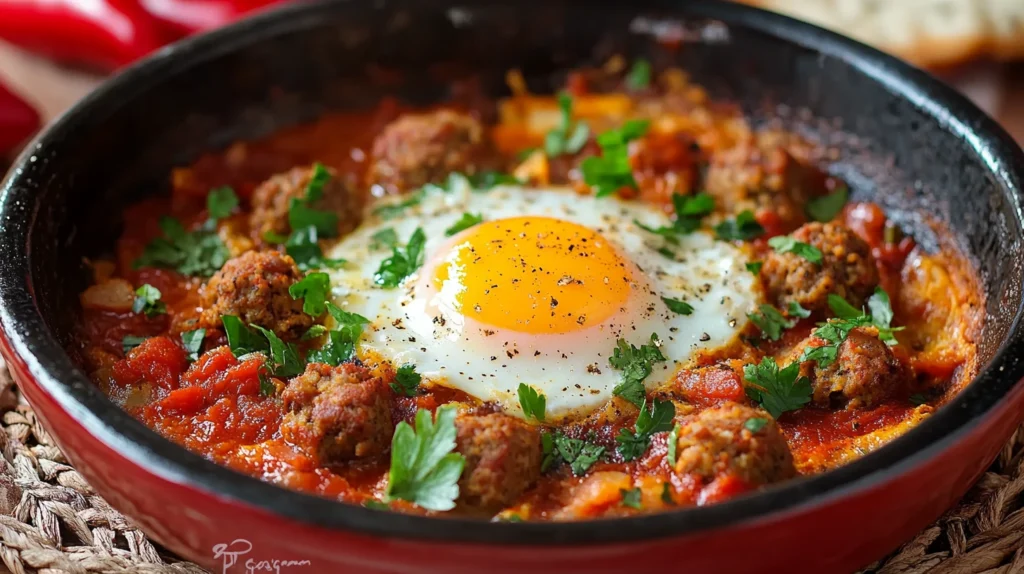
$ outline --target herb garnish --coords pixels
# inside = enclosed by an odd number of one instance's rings
[[[445,230],[445,236],[450,237],[464,230],[483,222],[483,217],[478,214],[473,214],[466,212],[462,214],[461,218]]]
[[[308,361],[337,366],[353,357],[357,343],[362,334],[363,326],[369,323],[368,319],[358,314],[345,311],[328,301],[325,307],[337,324],[337,328],[328,332],[329,337],[327,342],[319,349],[310,351],[308,355]]]
[[[754,275],[759,275],[764,262],[758,261],[753,262],[749,262],[745,264],[746,269]]]
[[[833,192],[827,195],[814,198],[808,201],[805,206],[805,212],[812,220],[820,222],[828,222],[833,220],[842,210],[848,199],[849,193],[848,187],[844,184],[840,184]]]
[[[325,258],[318,240],[338,236],[338,215],[331,211],[317,209],[312,206],[323,197],[325,185],[332,177],[328,169],[322,164],[318,162],[313,165],[310,178],[302,197],[292,197],[289,201],[288,220],[291,233],[287,238],[274,233],[265,234],[263,240],[272,243],[283,243],[287,254],[293,258],[300,269],[305,271],[325,267],[334,268],[344,264],[345,260]]]
[[[129,352],[147,340],[147,337],[141,337],[129,335],[125,335],[122,340],[122,348],[125,355],[128,355]]]
[[[616,438],[618,445],[616,450],[626,462],[641,457],[650,445],[651,438],[655,433],[670,431],[673,427],[673,419],[675,415],[675,405],[670,401],[664,401],[654,400],[652,409],[649,403],[645,401],[641,409],[633,430],[621,429]]]
[[[686,196],[679,194],[673,194],[672,199],[675,211],[676,217],[671,226],[665,226],[653,228],[634,220],[634,224],[646,231],[662,236],[670,243],[678,244],[678,236],[688,234],[700,228],[703,217],[713,212],[715,205],[713,197],[705,193],[699,193],[692,196]]]
[[[415,369],[415,365],[407,364],[397,368],[394,380],[389,386],[395,394],[410,397],[416,396],[422,377]]]
[[[778,310],[774,307],[768,304],[760,304],[758,313],[751,313],[746,316],[760,329],[769,340],[776,341],[780,339],[783,330],[793,327],[797,322],[792,319],[788,319]]]
[[[443,406],[436,410],[436,419],[432,420],[430,410],[418,410],[415,416],[415,430],[405,421],[399,422],[395,430],[392,442],[391,461],[385,500],[402,499],[429,510],[444,511],[452,509],[459,494],[458,482],[465,464],[465,458],[455,451],[456,444],[455,407]]]
[[[675,424],[669,433],[667,440],[667,449],[666,456],[670,466],[674,466],[677,458],[678,442],[678,435],[680,428],[678,424]]]
[[[663,483],[663,487],[661,495],[661,499],[666,505],[673,506],[676,504],[673,498],[672,493],[672,488],[669,482]]]
[[[760,404],[776,420],[782,413],[800,408],[811,400],[812,388],[808,378],[799,376],[800,362],[795,362],[780,370],[775,360],[771,357],[764,357],[759,364],[748,364],[744,366],[744,380],[749,383],[745,388],[746,395],[752,400]]]
[[[745,241],[753,239],[763,234],[765,230],[756,220],[754,213],[750,210],[743,210],[733,219],[723,221],[717,225],[715,229],[717,237],[722,240],[731,241]]]
[[[183,346],[187,353],[188,359],[193,362],[198,360],[199,354],[207,329],[201,328],[196,330],[184,331],[180,335]]]
[[[398,237],[396,231],[391,227],[380,230],[371,236],[372,244],[372,248],[377,249],[384,247],[385,248],[394,248],[398,243]]]
[[[237,358],[252,353],[261,353],[268,357],[267,367],[272,375],[276,377],[286,378],[300,374],[305,369],[306,363],[301,357],[295,345],[283,341],[274,332],[257,325],[246,326],[239,317],[231,315],[223,315],[221,319],[228,342],[229,348]]]
[[[544,394],[539,393],[530,386],[524,383],[520,383],[517,391],[520,404],[525,417],[532,417],[539,421],[544,421],[546,408],[546,398]]]
[[[752,433],[758,433],[767,425],[768,421],[767,419],[759,417],[754,417],[747,419],[744,423],[744,428],[745,428]]]
[[[631,489],[620,489],[621,501],[622,505],[631,508],[639,510],[642,509],[642,493],[639,487]]]
[[[375,208],[372,213],[384,220],[391,220],[403,214],[406,209],[420,204],[425,194],[422,189],[408,195],[406,198],[399,202],[382,205]]]
[[[652,67],[649,61],[642,58],[638,58],[634,62],[626,78],[626,87],[633,91],[640,91],[650,86],[652,74]]]
[[[211,219],[194,231],[188,232],[177,219],[165,216],[158,222],[164,236],[153,239],[145,248],[142,255],[132,263],[134,268],[153,267],[174,269],[183,275],[209,277],[221,268],[231,255],[216,233],[215,222]]]
[[[285,241],[285,252],[293,258],[300,270],[307,271],[320,268],[338,268],[347,262],[343,259],[337,259],[325,258],[319,243],[320,236],[316,226],[310,226],[293,232]]]
[[[663,297],[660,298],[672,312],[682,315],[690,315],[694,310],[692,306],[684,301]]]
[[[821,264],[823,254],[818,248],[806,243],[798,241],[789,236],[777,236],[769,239],[767,244],[779,253],[793,253],[803,258],[812,263]]]
[[[659,340],[656,334],[651,334],[650,343],[637,347],[628,343],[623,339],[619,339],[612,355],[609,359],[609,364],[617,370],[622,371],[621,381],[613,390],[613,395],[620,396],[640,408],[645,402],[646,389],[643,384],[644,379],[651,374],[653,365],[666,360],[659,347]]]
[[[424,249],[426,238],[422,228],[417,228],[410,238],[405,248],[392,247],[392,256],[383,261],[374,277],[375,283],[385,288],[395,288],[407,277],[415,272],[422,265],[424,258]]]
[[[290,286],[288,291],[293,300],[303,298],[303,312],[315,318],[323,314],[326,309],[326,302],[330,287],[329,277],[327,273],[320,272],[308,273],[304,278]]]
[[[591,466],[602,458],[606,448],[583,439],[570,438],[558,431],[554,433],[542,433],[542,446],[544,457],[542,464],[542,471],[548,470],[556,461],[561,460],[569,464],[571,470],[576,477],[585,474]]]
[[[647,132],[650,122],[646,120],[628,120],[618,129],[606,131],[597,137],[597,142],[602,151],[601,157],[593,156],[585,158],[581,164],[584,181],[594,189],[596,197],[602,197],[610,195],[625,187],[636,189],[637,184],[633,176],[628,154],[628,142],[640,138]]]
[[[155,287],[149,284],[144,284],[135,291],[136,296],[133,301],[132,310],[135,313],[143,313],[148,317],[166,313],[166,304],[161,300],[161,292]]]
[[[572,97],[568,94],[563,92],[558,95],[558,104],[561,114],[561,120],[559,126],[551,130],[546,136],[544,145],[546,154],[550,157],[555,157],[565,154],[574,154],[580,151],[586,143],[590,135],[590,129],[586,122],[578,121],[573,126],[572,117]]]
[[[238,198],[231,187],[224,186],[210,190],[207,197],[207,210],[209,219],[215,221],[229,217],[239,204]]]
[[[803,307],[799,302],[795,301],[790,301],[788,305],[787,312],[790,317],[802,318],[806,318],[810,316],[811,312]]]
[[[853,329],[866,326],[874,326],[878,332],[878,338],[890,346],[898,344],[893,332],[900,331],[904,327],[891,327],[892,311],[889,298],[886,292],[880,288],[876,288],[875,292],[867,302],[870,315],[852,306],[841,297],[834,294],[828,294],[828,304],[836,317],[821,325],[812,333],[816,337],[824,340],[828,343],[822,346],[805,348],[799,361],[815,360],[820,368],[825,368],[837,359],[839,346],[843,343]]]

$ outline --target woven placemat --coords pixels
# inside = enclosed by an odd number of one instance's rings
[[[0,361],[0,414],[4,431],[0,439],[0,566],[16,574],[39,572],[49,574],[136,573],[151,574],[208,572],[199,566],[179,559],[148,539],[131,521],[109,506],[68,463],[18,391],[4,365]],[[1001,574],[1024,573],[1024,443],[1024,425],[1004,447],[995,463],[958,505],[892,555],[861,571],[865,574]]]

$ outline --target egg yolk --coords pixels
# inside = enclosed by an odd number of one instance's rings
[[[547,217],[524,216],[481,223],[463,232],[435,266],[432,280],[437,291],[447,295],[446,305],[463,316],[497,328],[529,333],[563,333],[585,329],[603,322],[615,313],[624,312],[631,290],[637,288],[632,263],[625,259],[615,247],[594,230],[571,222]]]

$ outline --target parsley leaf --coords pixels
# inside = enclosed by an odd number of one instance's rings
[[[293,300],[303,298],[303,312],[315,318],[323,314],[326,309],[326,303],[330,287],[329,277],[327,273],[320,272],[308,273],[304,278],[290,286],[288,291]]]
[[[602,151],[602,155],[587,157],[581,164],[581,169],[585,183],[594,189],[596,197],[609,196],[624,187],[635,189],[637,185],[632,172],[628,154],[628,142],[640,138],[647,132],[650,122],[646,120],[628,120],[618,129],[607,131],[597,137],[597,142]]]
[[[471,176],[468,178],[472,187],[477,190],[484,191],[489,190],[499,185],[523,185],[527,182],[517,178],[513,175],[496,171],[484,171]]]
[[[631,489],[620,489],[621,501],[622,505],[628,507],[639,510],[642,509],[642,496],[641,489],[638,487]]]
[[[300,340],[310,340],[315,339],[322,336],[328,332],[328,330],[325,326],[318,324],[314,324],[301,336]]]
[[[767,425],[768,421],[767,419],[759,417],[754,417],[747,419],[744,423],[744,428],[745,428],[752,433],[758,433]]]
[[[621,381],[613,390],[614,395],[622,397],[640,408],[645,402],[646,389],[643,384],[644,379],[651,374],[654,363],[664,362],[666,358],[660,351],[658,338],[656,334],[651,334],[650,343],[637,347],[628,343],[623,339],[619,339],[612,355],[609,359],[609,363],[614,369],[622,371]]]
[[[258,333],[254,331],[244,324],[239,317],[231,315],[222,315],[221,319],[228,342],[229,347],[236,358],[250,353],[257,352],[265,353],[270,349],[267,340]]]
[[[822,253],[818,248],[804,242],[800,242],[789,236],[777,236],[769,239],[767,244],[779,253],[793,253],[803,258],[812,263],[820,264],[822,260]]]
[[[355,351],[355,347],[362,334],[363,326],[369,323],[368,319],[358,314],[345,311],[328,301],[326,307],[328,311],[337,324],[337,328],[328,332],[329,337],[327,342],[319,349],[311,351],[307,358],[309,362],[317,362],[337,366],[343,362],[351,359]]]
[[[391,220],[403,214],[407,209],[420,204],[425,194],[421,190],[410,194],[404,199],[396,203],[390,203],[378,206],[373,210],[372,214],[377,216],[384,220]]]
[[[667,440],[667,449],[666,456],[670,466],[674,466],[677,459],[678,441],[678,435],[680,428],[678,424],[675,424],[669,433]]]
[[[765,304],[761,304],[759,307],[760,312],[747,314],[748,318],[762,331],[769,340],[776,341],[780,339],[783,330],[793,327],[797,322],[791,319],[787,319],[781,312],[771,305]]]
[[[166,313],[166,304],[161,300],[161,292],[155,287],[149,284],[144,284],[136,290],[136,296],[133,301],[132,310],[135,313],[143,313],[148,317]]]
[[[663,487],[661,495],[661,499],[666,505],[675,506],[675,501],[672,495],[672,488],[669,482],[663,483]]]
[[[309,205],[319,200],[323,197],[323,190],[325,186],[330,180],[332,176],[327,168],[322,164],[318,162],[313,165],[313,172],[307,185],[305,192],[305,200]]]
[[[215,221],[229,217],[239,204],[238,198],[231,187],[224,186],[210,190],[207,196],[207,209],[209,218],[215,222]]]
[[[452,509],[459,494],[458,482],[465,464],[465,458],[455,451],[456,445],[455,407],[444,406],[437,409],[435,421],[431,419],[431,413],[426,410],[418,410],[415,416],[415,430],[405,421],[399,422],[393,435],[391,461],[386,492],[386,500],[401,499],[411,502],[429,510],[444,511]]]
[[[129,355],[127,354],[136,347],[142,344],[148,337],[142,337],[127,335],[122,338],[122,348],[125,355]]]
[[[759,261],[749,262],[745,264],[746,269],[750,272],[755,275],[759,274],[763,265],[763,262]]]
[[[868,302],[868,306],[871,311],[870,315],[854,307],[838,295],[828,294],[828,304],[836,317],[821,325],[812,333],[816,337],[824,340],[828,343],[822,346],[805,348],[800,358],[801,361],[815,360],[820,368],[825,368],[837,359],[839,347],[854,328],[865,326],[874,326],[878,331],[878,338],[890,346],[898,344],[893,332],[904,329],[900,327],[891,327],[892,312],[888,295],[881,288],[877,288]]]
[[[893,312],[888,294],[881,287],[876,287],[874,294],[867,300],[867,305],[871,315],[872,322],[879,331],[879,339],[891,347],[899,343],[893,333],[903,329],[903,327],[891,327],[891,322],[893,318]]]
[[[396,231],[392,228],[389,227],[381,230],[375,233],[370,237],[373,242],[372,247],[376,249],[383,247],[392,248],[398,245],[398,237]]]
[[[426,238],[422,228],[417,228],[412,235],[404,249],[397,247],[392,247],[392,256],[384,260],[380,265],[374,277],[374,282],[384,288],[395,288],[407,277],[415,272],[423,263]]]
[[[551,130],[546,136],[544,145],[546,154],[550,157],[555,157],[565,154],[574,154],[580,151],[589,139],[590,133],[588,124],[581,121],[573,125],[572,118],[572,97],[568,94],[563,92],[558,95],[558,104],[561,115],[561,121],[559,126]]]
[[[830,194],[809,200],[805,206],[805,212],[812,220],[820,222],[828,222],[834,219],[842,210],[848,200],[849,192],[847,185],[841,184]]]
[[[795,362],[780,370],[775,360],[771,357],[764,357],[758,365],[750,364],[744,365],[744,380],[750,384],[745,387],[745,392],[748,397],[758,403],[776,419],[784,412],[795,410],[810,402],[812,391],[810,381],[805,377],[799,377],[800,361]]]
[[[398,395],[402,395],[408,397],[416,396],[419,385],[423,377],[415,370],[415,365],[407,364],[398,368],[393,382],[388,386]]]
[[[691,305],[683,301],[669,298],[661,297],[662,300],[672,312],[682,315],[691,315],[694,309]]]
[[[283,341],[272,331],[257,325],[250,325],[250,327],[262,333],[269,342],[270,356],[273,363],[270,367],[272,374],[276,377],[286,378],[301,374],[305,369],[306,363],[300,356],[295,345]]]
[[[152,267],[175,269],[183,275],[209,277],[221,268],[231,255],[210,224],[188,233],[178,220],[165,216],[161,218],[159,223],[163,236],[153,239],[145,248],[141,256],[133,262],[133,268]]]
[[[678,236],[688,234],[700,228],[703,217],[713,212],[715,205],[713,197],[705,193],[699,193],[692,196],[686,196],[679,194],[673,194],[672,199],[675,211],[676,217],[671,226],[664,226],[656,228],[651,228],[634,219],[634,224],[647,232],[663,236],[669,243],[678,244]]]
[[[635,91],[641,90],[647,88],[651,84],[652,67],[649,61],[642,58],[638,58],[634,62],[632,67],[626,77],[626,85],[628,89]]]
[[[473,214],[466,212],[464,212],[459,220],[445,230],[445,236],[450,237],[464,230],[483,222],[483,217],[478,214]]]
[[[550,449],[545,452],[546,456],[541,468],[548,468],[558,456],[565,462],[569,464],[571,470],[576,477],[585,474],[590,467],[604,456],[605,447],[580,439],[571,438],[557,431],[550,434],[546,433],[542,436],[552,437],[549,441],[542,440],[542,446],[550,445]],[[547,467],[543,466],[546,462]]]
[[[180,335],[183,346],[187,353],[188,359],[193,362],[197,360],[206,334],[206,329],[202,328],[194,330],[182,332]]]
[[[716,234],[719,239],[729,241],[747,241],[758,237],[764,233],[764,228],[757,222],[753,212],[750,210],[744,210],[738,214],[734,219],[722,221],[715,228]]]
[[[802,318],[806,318],[810,316],[811,312],[803,307],[799,303],[795,301],[791,301],[788,306],[787,312],[790,317]]]
[[[656,433],[670,431],[673,427],[673,419],[675,415],[675,405],[670,401],[664,401],[654,400],[653,408],[645,401],[641,409],[633,431],[621,429],[615,440],[619,443],[617,450],[624,460],[630,461],[642,456],[649,446],[652,435]]]
[[[271,379],[267,371],[266,363],[264,363],[258,371],[259,389],[261,396],[270,397],[275,395],[277,391],[277,386]]]
[[[319,238],[319,233],[315,225],[294,231],[285,241],[285,252],[293,258],[300,270],[307,271],[320,268],[337,268],[346,263],[345,259],[335,259],[325,258],[318,242]]]
[[[525,383],[520,383],[518,387],[518,398],[525,417],[532,417],[539,421],[544,421],[546,408],[546,397]]]

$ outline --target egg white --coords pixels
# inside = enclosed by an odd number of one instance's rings
[[[666,382],[699,349],[715,348],[729,343],[748,322],[747,316],[764,298],[759,284],[745,266],[748,258],[742,250],[701,231],[682,237],[675,246],[635,225],[635,220],[653,228],[670,224],[669,216],[654,207],[639,202],[579,195],[567,188],[529,188],[501,185],[485,191],[471,189],[465,181],[454,184],[448,192],[436,188],[389,220],[381,219],[378,208],[408,200],[388,198],[369,205],[364,223],[335,246],[327,256],[349,261],[344,267],[330,272],[335,304],[372,320],[361,341],[360,356],[380,356],[398,366],[412,363],[426,381],[459,389],[481,400],[497,402],[509,413],[521,415],[516,388],[524,382],[546,396],[548,420],[586,414],[608,401],[622,376],[607,363],[619,338],[639,347],[656,334],[667,361],[656,365],[645,383],[649,389]],[[419,226],[426,234],[426,261],[451,242],[444,232],[466,213],[481,214],[487,221],[533,214],[566,220],[594,229],[621,251],[647,280],[648,288],[632,295],[624,310],[603,323],[562,334],[533,334],[496,329],[459,316],[437,317],[438,311],[417,283],[418,275],[411,276],[397,289],[384,289],[374,284],[373,276],[391,250],[374,242],[373,235],[392,227],[403,245]],[[683,300],[694,308],[690,315],[671,312],[660,297]]]

